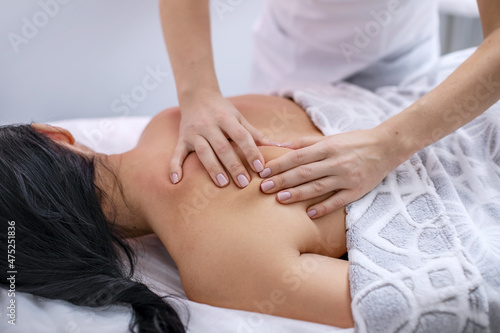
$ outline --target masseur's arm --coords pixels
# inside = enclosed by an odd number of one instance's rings
[[[228,170],[232,178],[238,186],[245,187],[251,178],[227,138],[232,139],[244,153],[249,165],[257,172],[262,171],[265,162],[255,143],[267,144],[267,140],[261,132],[250,125],[235,107],[227,100],[222,97],[215,72],[211,45],[209,4],[209,0],[160,0],[160,10],[164,36],[175,78],[182,119],[181,118],[179,138],[170,167],[170,174],[173,184],[183,179],[182,166],[186,157],[191,151],[195,151],[216,185],[221,186],[227,185],[229,179],[223,167]]]
[[[444,82],[397,115],[387,120],[374,129],[350,132],[319,139],[305,139],[294,144],[293,148],[307,147],[287,154],[270,162],[265,166],[272,171],[270,181],[274,182],[274,187],[264,192],[269,193],[279,192],[277,197],[280,202],[287,204],[312,198],[334,191],[338,191],[329,198],[308,208],[308,214],[312,217],[319,217],[344,206],[358,199],[371,190],[393,169],[421,149],[439,140],[477,117],[500,99],[500,19],[500,0],[478,0],[484,36],[484,40],[475,53],[451,74]],[[265,175],[269,174],[269,170],[264,170]],[[269,184],[262,188],[270,188]]]

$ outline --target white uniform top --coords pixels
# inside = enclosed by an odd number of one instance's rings
[[[438,5],[436,0],[267,0],[262,14],[254,26],[254,48],[251,90],[255,92],[271,92],[286,88],[297,88],[311,83],[318,84],[347,80],[369,89],[374,89],[379,86],[397,84],[411,73],[427,69],[434,64],[439,55]]]

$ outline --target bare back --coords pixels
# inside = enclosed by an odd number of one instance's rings
[[[259,312],[344,327],[352,326],[352,320],[347,272],[348,262],[336,259],[346,252],[345,237],[345,214],[343,209],[313,221],[306,215],[306,209],[313,201],[284,205],[278,203],[273,195],[263,194],[260,190],[261,179],[251,171],[252,180],[244,190],[232,184],[222,189],[215,186],[195,154],[190,154],[184,164],[184,178],[178,185],[170,184],[167,167],[175,147],[180,117],[179,110],[175,108],[163,112],[154,118],[145,130],[137,147],[142,156],[144,184],[151,201],[148,213],[153,230],[164,243],[178,266],[183,286],[187,295],[191,300],[216,306]],[[302,109],[289,100],[275,97],[249,95],[230,99],[248,121],[276,141],[284,142],[305,136],[321,136]],[[260,147],[266,161],[285,154],[289,149],[274,147]]]

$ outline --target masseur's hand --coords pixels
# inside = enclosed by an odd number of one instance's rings
[[[230,176],[239,187],[243,188],[247,186],[251,178],[248,172],[228,139],[229,137],[241,149],[248,163],[255,172],[262,172],[265,162],[261,153],[256,144],[265,145],[268,141],[261,132],[251,125],[240,113],[231,102],[223,98],[219,92],[210,92],[204,93],[198,92],[195,97],[189,98],[187,102],[181,103],[181,116],[179,139],[170,166],[171,182],[176,183],[182,179],[182,166],[185,159],[190,152],[194,151],[208,172],[216,185],[222,187],[229,183],[229,179],[225,169],[229,172]]]
[[[335,210],[343,207],[361,197],[380,183],[387,174],[401,162],[391,161],[392,147],[388,134],[374,129],[354,131],[322,138],[303,138],[292,144],[290,148],[297,149],[267,163],[266,168],[261,175],[268,177],[270,168],[270,179],[262,180],[261,189],[266,193],[277,193],[277,199],[280,203],[287,204],[323,196],[330,193],[332,195],[323,201],[308,207],[307,212],[311,218],[320,217]]]

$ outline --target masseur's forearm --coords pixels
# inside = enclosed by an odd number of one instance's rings
[[[396,156],[394,167],[421,149],[437,141],[466,124],[482,113],[500,99],[500,29],[497,29],[488,36],[473,55],[459,67],[441,84],[402,112],[379,125],[378,129],[383,130],[390,135],[392,143],[390,156]]]
[[[391,165],[395,167],[419,150],[437,141],[471,121],[486,110],[500,99],[500,25],[497,18],[500,14],[500,1],[483,0],[479,2],[485,39],[472,56],[468,59],[437,87],[399,114],[389,119],[376,128],[390,135],[391,141],[388,155],[395,157]]]
[[[205,90],[209,90],[212,92],[221,92],[216,77],[212,52],[210,29],[209,0],[160,0],[160,11],[164,36],[171,64],[175,78],[180,105],[193,94]]]

